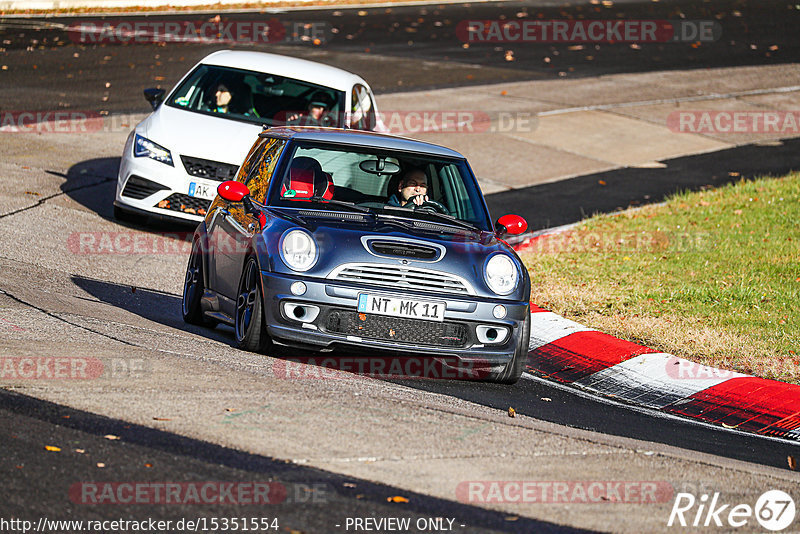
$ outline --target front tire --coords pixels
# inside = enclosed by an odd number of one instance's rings
[[[204,280],[203,252],[198,238],[193,243],[186,272],[182,301],[182,310],[183,318],[186,323],[195,325],[214,326],[216,323],[205,318],[201,306],[201,301],[205,290]]]
[[[522,332],[517,344],[513,357],[506,365],[503,370],[498,373],[490,375],[486,381],[503,384],[514,384],[519,380],[526,368],[530,338],[530,334],[531,322],[530,313],[528,313],[523,323]]]
[[[252,352],[263,352],[271,345],[266,329],[263,311],[263,294],[261,288],[261,280],[260,271],[255,257],[251,256],[246,260],[240,281],[237,296],[235,321],[235,335],[238,348],[244,350]]]

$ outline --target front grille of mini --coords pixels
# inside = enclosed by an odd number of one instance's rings
[[[121,195],[130,198],[141,200],[159,191],[168,189],[168,187],[135,175],[131,175],[127,181]]]
[[[333,309],[328,314],[324,324],[327,332],[355,336],[362,338],[440,347],[457,348],[465,347],[468,343],[468,329],[465,324],[449,322],[439,322],[360,313],[350,310]]]
[[[181,160],[187,173],[193,176],[222,182],[235,179],[238,168],[238,166],[220,162],[182,155]]]
[[[471,295],[476,293],[471,285],[461,277],[445,272],[406,266],[371,263],[364,264],[349,264],[341,265],[332,272],[330,278],[341,281],[355,282],[364,285],[390,287],[401,290],[409,289],[414,290]]]

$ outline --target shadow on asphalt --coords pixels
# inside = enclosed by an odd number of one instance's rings
[[[96,213],[102,218],[133,229],[149,232],[192,232],[196,227],[198,223],[182,223],[181,221],[167,222],[144,217],[138,218],[134,216],[123,221],[115,219],[113,212],[113,203],[116,190],[117,176],[121,158],[100,158],[82,161],[71,166],[66,174],[54,171],[46,171],[50,174],[64,178],[65,182],[61,186],[62,192],[77,203]]]
[[[137,287],[134,292],[131,286],[112,283],[80,276],[74,274],[71,279],[74,284],[99,300],[103,302],[151,321],[180,330],[188,331],[219,342],[232,343],[232,331],[229,327],[223,326],[213,329],[189,325],[183,322],[181,311],[182,300],[181,296],[146,288]]]
[[[339,531],[332,524],[348,517],[453,517],[469,531],[524,532],[585,532],[580,530],[522,517],[508,521],[509,514],[457,502],[455,486],[452,500],[437,498],[399,488],[232,449],[165,431],[102,416],[20,394],[0,389],[0,421],[14,422],[13,430],[2,434],[4,455],[12,458],[25,455],[32,434],[41,441],[42,432],[29,418],[53,425],[45,430],[48,439],[58,443],[86,444],[88,454],[111,459],[104,479],[115,480],[119,483],[150,478],[159,481],[187,482],[205,480],[252,482],[259,479],[284,485],[288,501],[267,507],[209,503],[201,506],[188,504],[171,504],[169,509],[136,505],[92,506],[93,514],[115,518],[127,515],[185,515],[188,510],[203,516],[237,515],[270,515],[280,518],[282,524],[292,521],[305,523],[306,531]],[[53,512],[64,508],[67,487],[79,480],[91,480],[91,470],[76,460],[66,463],[55,455],[43,457],[37,452],[35,463],[55,462],[48,474],[53,489],[64,488],[61,493],[41,494],[27,502],[40,504],[39,499],[53,499],[48,511]],[[318,502],[309,502],[307,493],[292,503],[291,487],[321,488]],[[151,474],[141,472],[146,461],[156,465]],[[395,495],[409,500],[401,505],[389,501]],[[119,440],[112,443],[103,436],[116,435]],[[19,493],[31,490],[29,485]]]
[[[663,168],[627,168],[581,176],[575,178],[487,195],[486,200],[493,215],[514,213],[525,217],[531,230],[543,229],[577,222],[593,214],[608,213],[631,207],[664,201],[668,196],[681,191],[692,191],[718,187],[743,179],[752,179],[765,176],[779,176],[800,168],[800,138],[792,138],[773,144],[752,144],[720,151],[665,160]]]
[[[510,386],[467,380],[442,379],[438,377],[469,376],[443,364],[425,365],[426,358],[411,354],[387,355],[343,350],[323,353],[287,347],[275,347],[268,355],[277,359],[272,370],[283,378],[301,380],[343,380],[359,375],[437,394],[445,395],[503,411],[512,406],[518,414],[562,425],[646,441],[650,441],[734,459],[787,469],[787,455],[800,456],[800,445],[714,427],[689,420],[662,417],[659,411],[634,409],[623,404],[600,402],[591,397],[582,396],[573,390],[526,378]],[[226,344],[235,345],[231,327],[221,326],[213,329],[188,325],[182,321],[180,296],[143,288],[132,291],[130,286],[73,276],[73,283],[102,301],[151,321]],[[402,362],[415,361],[415,366],[408,367]],[[378,373],[370,372],[377,365]]]

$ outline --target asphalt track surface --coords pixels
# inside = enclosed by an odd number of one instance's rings
[[[323,10],[277,15],[280,20],[327,20],[340,32],[324,47],[278,45],[253,48],[320,60],[361,73],[378,92],[557,77],[561,71],[570,77],[587,77],[610,73],[794,62],[800,58],[799,12],[788,2],[751,1],[747,2],[664,2],[613,6],[537,7],[537,2],[526,2],[416,7],[371,8],[362,16],[357,10],[341,9],[339,16]],[[0,394],[0,437],[4,460],[0,466],[8,499],[3,508],[34,518],[62,508],[66,489],[96,458],[67,462],[55,454],[44,460],[38,452],[48,439],[122,458],[107,478],[119,480],[186,480],[187,474],[199,480],[251,480],[269,477],[297,487],[322,483],[327,500],[316,508],[306,502],[280,504],[281,526],[308,532],[328,531],[331,509],[344,516],[397,516],[396,507],[385,498],[398,493],[396,488],[290,464],[75,410],[4,390]],[[220,46],[182,45],[90,46],[72,45],[62,31],[14,19],[3,21],[0,81],[1,109],[32,110],[73,109],[118,112],[147,111],[140,88],[156,85],[170,86],[197,60]],[[405,386],[447,395],[503,410],[510,406],[542,420],[787,469],[786,456],[800,457],[800,445],[710,427],[676,418],[653,417],[650,413],[611,402],[599,402],[566,388],[527,378],[512,387],[456,382],[401,380]],[[638,50],[623,44],[602,45],[586,60],[586,50],[572,52],[567,45],[474,45],[463,49],[445,20],[512,18],[522,11],[554,19],[583,15],[635,18],[716,18],[724,23],[724,39],[697,47],[687,44],[644,45]],[[623,196],[597,199],[596,204],[574,204],[582,179],[591,184],[597,178],[583,177],[570,181],[578,188],[565,192],[558,183],[540,186],[534,191],[548,208],[530,219],[535,228],[578,221],[584,214],[661,198],[675,187],[675,176],[684,176],[688,188],[702,186],[698,168],[720,168],[720,180],[724,180],[722,154],[686,157],[670,176],[654,168],[655,180],[637,180],[623,170],[611,174]],[[522,518],[509,523],[506,514],[414,494],[409,516],[453,515],[471,526],[469,531],[571,531],[559,526]],[[85,280],[79,282],[101,300],[176,329],[184,328],[177,313],[179,296],[143,291],[135,302],[124,296],[130,288],[99,280]],[[738,160],[745,174],[796,167],[797,141],[781,147],[754,147],[732,150],[723,160]],[[104,218],[111,218],[109,203],[114,173],[108,181],[85,196],[80,191],[69,194]],[[150,515],[162,518],[218,515],[247,515],[240,506],[232,510],[175,506],[149,510]],[[81,508],[82,518],[142,517],[141,509],[105,507]],[[488,200],[513,210],[514,201],[526,205],[523,194],[504,193]],[[231,339],[230,330],[204,331],[208,337]],[[431,62],[432,72],[419,71],[419,61]],[[120,442],[103,439],[107,433],[124,437]],[[514,62],[504,60],[509,49],[514,49]],[[108,160],[99,167],[112,169],[116,161]],[[48,18],[47,24],[70,22],[56,18]],[[157,466],[156,476],[146,464]]]

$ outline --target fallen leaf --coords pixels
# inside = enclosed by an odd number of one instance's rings
[[[410,501],[406,498],[401,496],[393,496],[387,498],[387,502],[403,503],[407,503]]]
[[[542,397],[541,400],[547,402],[552,402],[552,399],[547,397]]]
[[[602,180],[598,180],[598,184],[603,186],[607,185],[606,181]]]
[[[504,518],[504,520],[509,521],[516,521],[520,518],[517,516],[508,516]]]
[[[512,418],[514,418],[516,414],[516,412],[514,408],[513,407],[509,407],[508,410],[508,416]]]
[[[792,470],[797,470],[797,462],[793,455],[789,455],[787,458],[789,468]]]
[[[83,454],[85,453],[85,450],[83,449],[75,449],[74,451],[78,453]]]
[[[738,428],[739,425],[729,425],[723,422],[722,425],[724,428],[733,429]]]
[[[101,462],[99,462],[95,465],[99,468],[105,468],[106,466],[106,464]]]
[[[56,452],[60,452],[61,450],[62,449],[56,446],[47,445],[45,448],[47,451]]]
[[[143,465],[147,468],[151,468],[152,466],[152,464],[150,463],[146,463]]]
[[[350,488],[355,488],[356,486],[356,484],[347,482],[342,484],[344,485],[342,486]]]
[[[122,439],[118,436],[110,434],[108,434],[104,436],[105,439],[112,440],[118,440]]]

